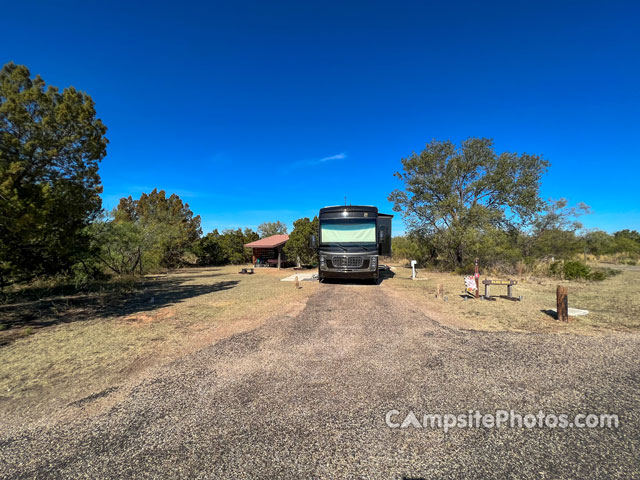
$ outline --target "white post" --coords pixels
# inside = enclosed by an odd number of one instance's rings
[[[417,262],[416,260],[412,260],[411,262],[412,272],[412,279],[413,281],[416,277],[416,273],[415,266]]]

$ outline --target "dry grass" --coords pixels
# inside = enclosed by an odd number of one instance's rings
[[[135,293],[115,298],[88,295],[84,298],[75,298],[73,303],[56,301],[35,304],[43,310],[34,316],[34,304],[18,305],[19,309],[12,312],[14,322],[17,311],[25,314],[28,322],[15,326],[22,330],[31,329],[31,333],[0,347],[0,408],[28,417],[57,408],[104,389],[220,338],[256,327],[270,316],[300,307],[318,286],[313,282],[302,282],[298,291],[291,282],[280,282],[281,278],[291,274],[292,270],[257,269],[255,275],[239,275],[240,266],[188,269],[150,278]],[[28,326],[31,317],[36,318],[36,327]]]
[[[520,282],[514,288],[514,295],[524,297],[521,302],[498,298],[494,301],[465,299],[463,293],[464,287],[463,276],[450,274],[419,271],[418,280],[411,280],[411,268],[396,266],[395,277],[384,282],[385,286],[408,298],[439,322],[465,328],[495,331],[503,330],[529,332],[567,332],[587,334],[611,331],[640,331],[640,325],[640,267],[620,267],[623,273],[600,282],[576,282],[530,278],[515,278]],[[555,308],[555,291],[558,284],[569,287],[569,307],[589,310],[589,315],[572,318],[569,323],[561,323],[544,311]],[[434,298],[438,284],[444,285],[446,300]],[[491,296],[506,295],[506,287],[492,286]],[[504,279],[509,277],[488,277],[498,279]],[[485,288],[481,283],[481,295]],[[481,275],[481,281],[487,277]]]
[[[630,266],[638,265],[640,261],[638,258],[638,254],[628,253],[618,253],[614,254],[610,254],[597,256],[589,254],[584,257],[581,256],[581,258],[590,262],[595,263],[609,264],[620,265],[632,265]]]

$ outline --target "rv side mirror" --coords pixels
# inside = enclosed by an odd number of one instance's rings
[[[310,247],[312,248],[316,248],[317,241],[316,239],[316,235],[314,234],[313,233],[310,237]]]

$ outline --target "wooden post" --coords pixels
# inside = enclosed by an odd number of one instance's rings
[[[561,321],[568,322],[568,291],[567,287],[557,286],[557,319]]]
[[[489,283],[485,284],[485,291],[484,295],[485,299],[488,299],[490,295],[490,291],[489,289],[490,285],[488,284]]]
[[[278,247],[278,270],[282,269],[281,268],[281,249],[282,248]]]
[[[512,298],[512,286],[510,283],[507,287],[508,291],[508,298]]]
[[[295,285],[296,289],[297,289],[301,288],[299,286],[299,282],[297,274],[295,277]]]

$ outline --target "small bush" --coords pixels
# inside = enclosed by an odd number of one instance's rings
[[[589,274],[589,280],[594,281],[602,281],[606,279],[607,278],[607,274],[605,272],[601,271],[594,271]]]
[[[569,280],[584,279],[589,279],[591,268],[583,263],[579,261],[568,261],[564,262],[563,269],[564,278]]]
[[[621,273],[621,270],[617,270],[609,268],[602,268],[594,270],[590,273],[588,279],[591,281],[602,281],[610,277],[616,276]]]
[[[563,278],[569,280],[578,280],[601,281],[621,273],[621,271],[608,268],[597,268],[593,269],[582,262],[578,261],[563,261],[549,263],[548,272],[550,276]]]

